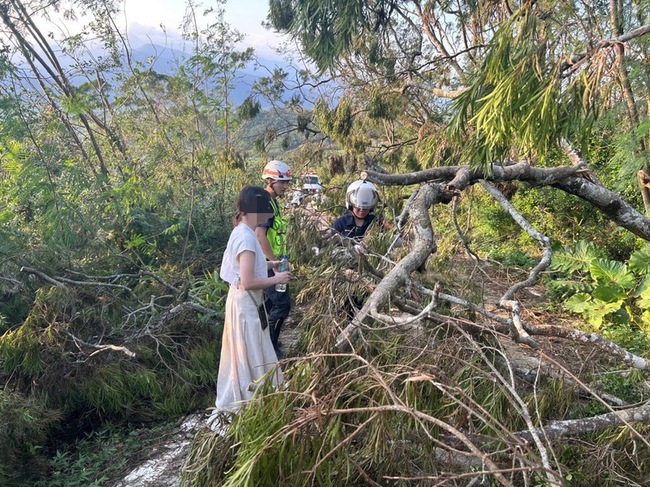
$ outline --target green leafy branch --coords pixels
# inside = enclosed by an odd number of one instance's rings
[[[472,77],[468,88],[454,102],[455,113],[450,128],[452,135],[463,141],[476,163],[487,165],[506,156],[515,157],[522,154],[544,154],[557,145],[561,137],[579,141],[585,140],[593,121],[593,112],[589,96],[597,80],[589,77],[583,72],[578,73],[570,80],[560,77],[560,65],[552,60],[554,48],[552,27],[537,13],[529,8],[523,8],[510,18],[495,34],[480,70]]]

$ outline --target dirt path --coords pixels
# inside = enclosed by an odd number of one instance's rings
[[[113,484],[113,487],[176,487],[180,485],[180,475],[182,466],[190,448],[192,440],[205,418],[204,413],[196,413],[185,418],[174,432],[165,439],[151,448],[146,459],[138,466],[127,472],[123,479]]]
[[[173,432],[151,448],[140,465],[127,471],[122,479],[112,484],[112,487],[179,487],[181,470],[190,449],[192,441],[195,435],[204,424],[207,414],[203,412],[197,412],[182,419],[178,426]],[[299,336],[297,325],[296,321],[290,320],[282,330],[281,339],[285,352],[288,357],[295,355]]]

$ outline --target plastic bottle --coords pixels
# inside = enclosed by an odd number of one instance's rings
[[[289,266],[288,257],[285,255],[283,255],[278,265],[278,272],[285,272],[289,270]],[[275,285],[275,290],[278,292],[286,292],[287,287],[287,283],[279,283]]]

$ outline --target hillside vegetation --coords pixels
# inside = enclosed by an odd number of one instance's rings
[[[0,5],[0,347],[1,484],[20,486],[108,485],[186,414],[206,411],[213,403],[226,289],[217,274],[240,187],[261,182],[261,167],[271,158],[286,160],[296,172],[318,171],[325,199],[288,209],[290,259],[294,268],[292,328],[298,339],[282,365],[287,382],[278,390],[264,385],[223,436],[204,428],[198,432],[181,474],[187,486],[364,485],[645,485],[650,475],[649,409],[650,329],[650,173],[648,153],[648,8],[644,1],[586,5],[567,2],[462,2],[452,9],[445,2],[269,1],[269,25],[292,35],[299,48],[295,70],[266,69],[243,100],[233,90],[256,53],[238,47],[242,37],[224,22],[221,0],[208,9],[189,1],[184,33],[191,55],[162,73],[151,59],[137,60],[117,23],[121,2],[10,0]],[[388,230],[373,229],[360,246],[339,246],[323,237],[323,228],[344,211],[344,189],[363,173],[381,189],[377,213],[389,223]],[[48,27],[48,15],[85,13],[86,28],[74,36]]]

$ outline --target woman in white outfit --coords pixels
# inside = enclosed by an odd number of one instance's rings
[[[240,192],[237,199],[238,212],[234,220],[235,227],[231,234],[224,254],[220,272],[221,278],[230,284],[226,302],[225,320],[217,384],[216,407],[208,421],[214,430],[218,427],[219,412],[237,412],[246,401],[251,399],[259,379],[270,370],[275,371],[272,379],[275,385],[281,384],[283,378],[270,337],[268,326],[262,324],[258,308],[263,302],[262,289],[280,283],[288,283],[291,272],[277,272],[278,261],[267,261],[255,233],[255,228],[273,216],[269,193],[259,186],[246,186]],[[275,269],[275,276],[268,277],[267,268]]]

